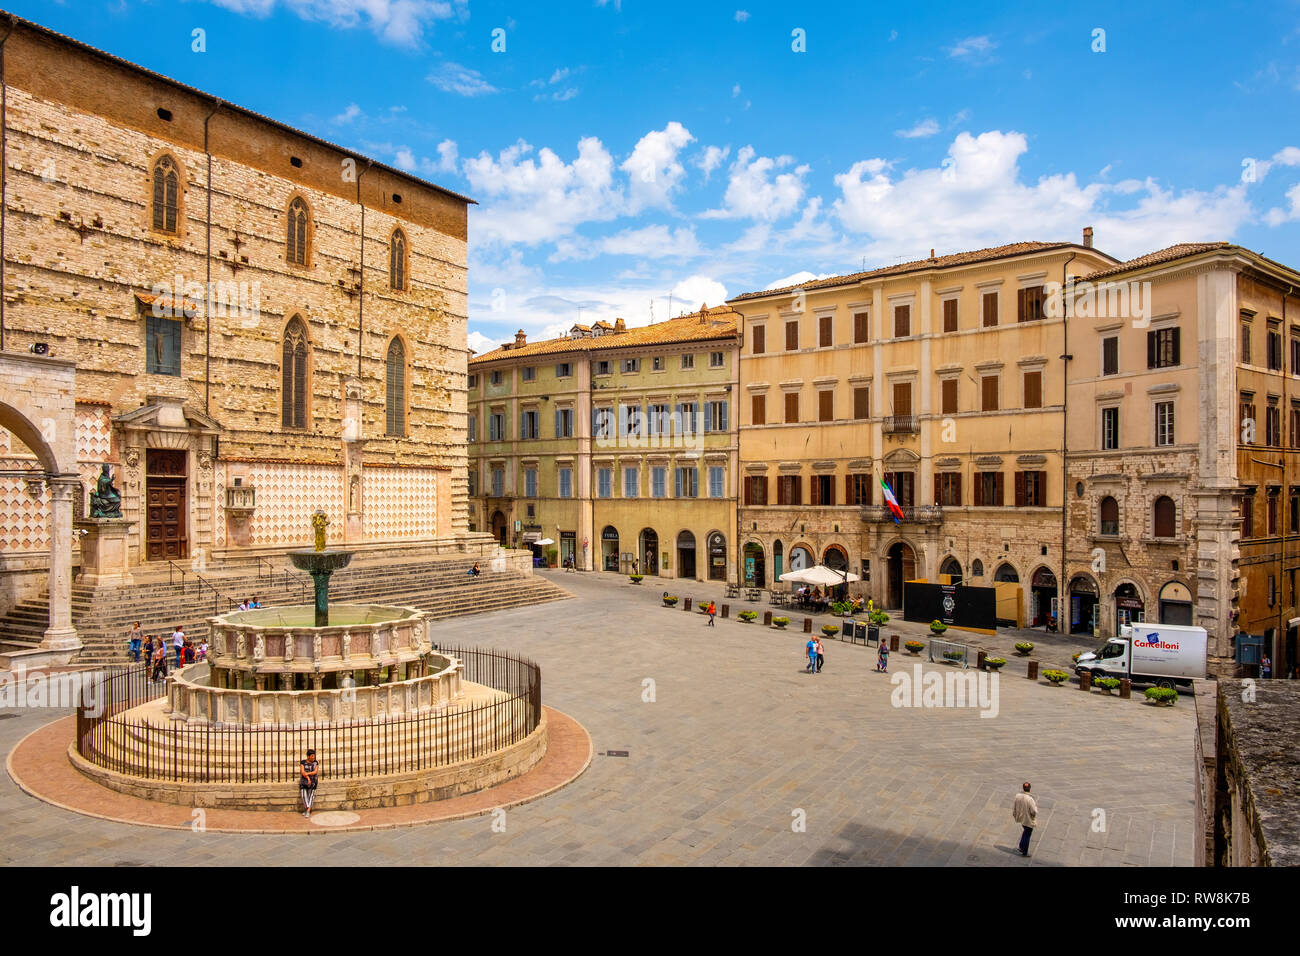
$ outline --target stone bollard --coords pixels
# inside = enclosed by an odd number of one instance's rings
[[[684,610],[689,612],[691,610],[692,600],[690,597],[683,597],[683,606]]]
[[[805,617],[804,622],[803,629],[804,633],[811,633],[812,629],[812,623],[813,623],[811,618]]]
[[[721,607],[721,617],[726,620],[729,616],[729,605],[723,604]]]
[[[890,637],[890,652],[896,652],[899,650],[900,642],[899,634],[892,634]]]
[[[985,670],[985,663],[987,656],[986,651],[979,649],[977,657],[977,669],[981,671]]]
[[[1027,666],[1027,678],[1033,680],[1037,680],[1038,676],[1038,662],[1035,660],[1029,660]]]
[[[1090,691],[1092,683],[1092,675],[1090,671],[1084,671],[1079,675],[1080,689],[1084,691]]]
[[[772,611],[769,610],[764,612],[764,616],[763,621],[764,626],[771,626],[773,615]]]
[[[1119,689],[1119,695],[1121,699],[1131,699],[1132,681],[1127,678],[1122,678]]]

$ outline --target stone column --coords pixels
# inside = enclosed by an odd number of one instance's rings
[[[343,543],[362,541],[364,537],[364,481],[362,468],[363,432],[363,395],[361,382],[355,378],[346,378],[343,383],[342,420],[342,447],[345,493],[345,518],[343,530]]]
[[[79,480],[76,475],[61,475],[50,479],[51,496],[49,596],[49,626],[45,632],[41,645],[44,649],[75,651],[82,646],[71,621],[71,595],[72,585],[71,562],[73,524],[73,503]]]

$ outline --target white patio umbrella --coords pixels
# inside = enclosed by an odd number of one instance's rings
[[[822,586],[832,586],[861,580],[859,576],[850,572],[840,572],[823,565],[817,565],[810,568],[787,572],[780,576],[780,581]]]
[[[544,538],[531,543],[541,546],[551,545],[555,543],[553,539],[548,538]]]

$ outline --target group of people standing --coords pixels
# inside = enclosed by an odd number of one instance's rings
[[[208,646],[206,639],[197,642],[185,635],[184,626],[178,623],[170,636],[145,634],[140,621],[136,621],[128,632],[128,652],[133,662],[150,664],[150,682],[167,677],[169,657],[169,643],[174,666],[178,668],[186,664],[207,660]]]

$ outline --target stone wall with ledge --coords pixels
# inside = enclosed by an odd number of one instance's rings
[[[252,726],[296,726],[391,719],[436,710],[464,697],[462,682],[463,664],[458,660],[434,655],[431,660],[445,664],[437,672],[408,680],[372,686],[360,686],[329,690],[277,691],[265,690],[241,690],[209,686],[205,682],[210,676],[209,664],[203,663],[191,664],[169,679],[165,710],[172,719],[194,724],[216,723]]]

